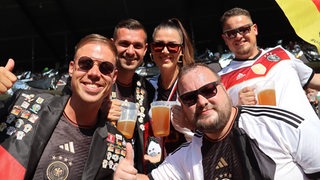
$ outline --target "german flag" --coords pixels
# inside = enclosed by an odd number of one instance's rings
[[[276,1],[282,10],[284,12],[290,23],[294,29],[297,35],[303,39],[305,41],[316,46],[318,50],[319,53],[320,51],[320,0],[276,0]]]

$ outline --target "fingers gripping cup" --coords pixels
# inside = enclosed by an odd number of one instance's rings
[[[122,104],[121,108],[122,108],[120,117],[117,123],[117,128],[127,139],[131,139],[133,136],[134,131],[136,123],[137,115],[137,108],[136,103],[125,101]]]
[[[276,95],[274,81],[261,81],[256,84],[257,96],[258,100],[258,104],[263,105],[269,105],[276,106]]]
[[[155,101],[151,103],[152,121],[152,127],[154,135],[160,137],[168,136],[170,132],[170,102],[166,101]]]

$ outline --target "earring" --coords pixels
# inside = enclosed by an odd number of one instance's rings
[[[179,64],[183,64],[183,55],[182,53],[179,57],[179,58],[177,62]]]
[[[154,62],[153,56],[151,52],[149,55],[152,62]]]

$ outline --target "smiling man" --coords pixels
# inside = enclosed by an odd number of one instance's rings
[[[302,116],[305,114],[312,114],[314,120],[317,115],[310,104],[305,93],[304,89],[309,88],[320,90],[320,74],[315,72],[314,70],[305,64],[303,62],[281,46],[272,47],[264,49],[260,48],[257,42],[258,32],[258,24],[254,23],[251,17],[250,12],[245,9],[235,7],[224,12],[220,19],[222,27],[222,37],[225,43],[235,56],[228,66],[224,67],[219,73],[221,80],[225,86],[231,98],[233,105],[253,105],[258,104],[257,91],[256,86],[261,82],[274,82],[275,93],[276,97],[276,106],[286,109]]]
[[[101,105],[104,99],[109,97],[111,92],[111,88],[117,77],[116,61],[117,59],[117,51],[112,41],[98,34],[91,34],[86,36],[76,45],[74,58],[69,65],[69,74],[71,77],[71,84],[72,96],[55,96],[46,93],[30,91],[21,91],[16,93],[8,102],[5,108],[0,110],[1,116],[0,127],[0,165],[1,169],[0,176],[1,179],[106,179],[111,179],[113,172],[116,168],[119,160],[125,156],[125,139],[117,129],[108,123],[106,124],[105,119],[99,111]],[[10,59],[5,67],[0,67],[0,77],[1,93],[3,93],[12,86],[16,78],[11,72],[14,67],[14,61]]]
[[[149,113],[150,105],[154,97],[155,91],[153,87],[146,78],[135,73],[136,69],[143,63],[145,54],[148,46],[147,39],[147,34],[145,28],[138,20],[132,19],[126,19],[119,22],[114,29],[113,40],[118,52],[118,63],[117,61],[118,76],[116,82],[113,87],[111,99],[113,99],[107,105],[102,107],[108,114],[107,119],[115,124],[121,114],[121,104],[118,100],[133,102],[137,104],[139,113],[136,122],[134,134],[131,140],[134,141],[135,159],[135,165],[139,172],[144,173],[155,167],[156,163],[149,163],[149,161],[144,159],[144,156],[147,155],[147,150],[152,139],[150,136],[152,132],[151,129]]]

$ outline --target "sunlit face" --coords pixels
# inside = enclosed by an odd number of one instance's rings
[[[245,26],[249,24],[253,24],[250,29],[250,32],[242,35],[239,33],[237,33],[236,37],[231,39],[227,38],[225,34],[222,34],[222,39],[223,37],[224,41],[230,50],[234,53],[236,58],[243,59],[253,58],[253,57],[259,53],[257,46],[256,37],[258,33],[257,25],[252,23],[252,21],[246,16],[241,15],[239,16],[234,16],[229,18],[224,24],[223,28],[223,32]]]
[[[117,71],[116,69],[111,73],[105,75],[101,73],[99,69],[99,65],[101,62],[108,61],[112,63],[115,67],[116,62],[116,58],[108,46],[99,42],[89,42],[78,49],[74,61],[71,61],[69,65],[69,74],[72,78],[71,77],[72,94],[72,98],[80,103],[102,103],[103,99],[109,95],[111,91],[111,88],[116,79],[117,75]],[[78,63],[79,59],[84,56],[89,57],[95,62],[91,69],[86,71],[81,70]]]
[[[151,50],[152,55],[155,63],[161,69],[176,68],[179,58],[182,54],[182,47],[180,47],[178,52],[176,53],[171,53],[169,52],[167,47],[164,47],[162,51],[160,52],[155,52]],[[154,35],[153,41],[156,42],[161,42],[165,44],[171,43],[174,44],[182,44],[183,42],[182,38],[180,34],[176,29],[170,28],[160,28]]]
[[[126,70],[135,71],[138,66],[140,66],[143,61],[144,56],[147,50],[146,36],[145,32],[141,29],[137,30],[133,30],[125,28],[119,28],[117,32],[117,37],[114,41],[118,52],[118,68]]]
[[[216,132],[222,129],[227,123],[229,119],[231,112],[231,102],[223,85],[220,84],[216,86],[217,88],[217,94],[212,97],[206,98],[200,94],[198,94],[197,99],[197,103],[193,105],[189,106],[181,103],[183,110],[188,120],[194,124],[196,128],[206,133],[209,132]],[[196,90],[202,87],[207,84],[218,80],[211,71],[204,67],[198,67],[188,72],[180,78],[179,83],[179,94],[182,95],[188,92]]]

